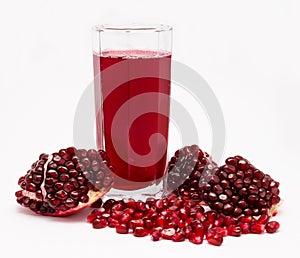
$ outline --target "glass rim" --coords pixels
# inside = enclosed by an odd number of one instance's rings
[[[157,32],[172,31],[172,26],[163,24],[137,24],[133,23],[135,24],[129,24],[121,25],[123,24],[118,25],[114,24],[104,24],[94,25],[92,28],[93,31],[102,32],[151,32]]]

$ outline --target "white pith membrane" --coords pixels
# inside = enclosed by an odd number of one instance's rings
[[[46,161],[44,165],[43,178],[43,182],[42,182],[40,187],[42,192],[43,197],[44,197],[45,200],[47,193],[44,187],[45,182],[46,178],[46,176],[48,164],[52,159],[53,157],[53,155],[49,155],[47,161],[47,163]]]
[[[60,216],[65,215],[63,216],[69,215],[86,207],[98,200],[103,194],[103,193],[107,192],[110,188],[106,188],[102,187],[96,191],[92,190],[89,190],[87,194],[90,200],[86,203],[79,202],[79,204],[75,207],[69,209],[65,211],[56,210],[55,213],[51,214],[46,213],[45,215]],[[47,200],[47,194],[48,194],[44,186],[45,184],[46,178],[46,174],[48,170],[48,165],[51,160],[52,162],[53,155],[48,155],[48,156],[47,160],[43,166],[43,180],[40,186],[40,188],[42,192],[43,199],[37,197],[37,193],[26,190],[22,190],[22,195],[36,201],[41,202],[48,203]]]
[[[282,199],[278,202],[280,203],[274,204],[272,205],[269,211],[269,216],[275,216],[277,214],[279,207],[283,204],[283,200]]]
[[[46,201],[44,200],[47,194],[47,193],[44,187],[45,182],[46,178],[47,167],[49,162],[52,160],[53,156],[54,155],[48,155],[48,158],[43,167],[43,181],[40,186],[42,193],[43,199],[37,198],[36,193],[25,190],[22,191],[23,196],[29,197],[31,199],[39,201]]]

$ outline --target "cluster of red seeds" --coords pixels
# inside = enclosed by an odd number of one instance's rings
[[[18,183],[21,189],[15,193],[19,204],[30,209],[34,212],[38,214],[53,216],[63,216],[72,214],[81,209],[90,205],[96,199],[102,196],[111,188],[113,181],[111,172],[113,168],[105,151],[91,149],[87,150],[83,149],[77,149],[73,147],[69,147],[58,151],[50,155],[46,154],[41,154],[38,161],[34,162],[25,175],[19,178]]]
[[[173,156],[168,163],[166,180],[164,182],[164,191],[166,195],[173,193],[177,195],[197,201],[201,201],[202,199],[200,190],[199,185],[199,181],[203,172],[212,169],[218,165],[213,161],[211,156],[206,152],[202,151],[197,145],[192,145],[190,146],[186,146],[183,148],[176,151]]]
[[[271,217],[265,214],[257,217],[243,215],[237,218],[232,216],[228,216],[209,209],[207,205],[203,205],[197,201],[177,196],[174,194],[166,198],[162,199],[149,198],[144,202],[131,199],[116,200],[110,199],[103,203],[100,208],[95,209],[87,217],[88,222],[92,224],[94,228],[107,228],[105,227],[115,228],[116,232],[120,234],[132,234],[137,237],[144,237],[150,234],[153,241],[157,241],[161,239],[171,240],[175,242],[179,242],[187,240],[195,244],[201,244],[205,238],[210,245],[221,246],[224,236],[233,236],[237,237],[243,234],[261,234],[265,232],[270,233],[275,233],[279,227],[279,223],[275,221],[269,221]]]

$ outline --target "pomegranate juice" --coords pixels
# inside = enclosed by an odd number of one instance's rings
[[[119,189],[132,190],[142,188],[158,182],[162,177],[165,170],[167,150],[169,120],[170,98],[170,75],[171,57],[170,53],[139,50],[124,51],[107,51],[100,54],[94,54],[95,93],[97,133],[97,140],[98,148],[105,148],[111,161],[111,163],[115,168],[114,188]]]

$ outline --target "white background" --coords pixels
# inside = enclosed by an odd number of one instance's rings
[[[160,0],[144,1],[139,0],[105,1],[11,0],[0,3],[0,64],[1,160],[0,215],[1,253],[16,257],[119,257],[224,257],[283,256],[288,251],[299,251],[300,232],[299,223],[299,146],[300,48],[300,2],[296,0],[264,0],[164,1]],[[72,127],[76,105],[84,89],[92,80],[91,26],[98,23],[128,23],[132,22],[153,23],[165,23],[174,26],[173,58],[193,68],[205,78],[215,93],[223,109],[226,125],[226,143],[225,156],[239,154],[245,156],[259,168],[281,182],[281,196],[285,200],[276,219],[281,223],[281,231],[273,235],[248,235],[238,238],[226,237],[221,248],[205,244],[198,246],[188,243],[175,243],[164,241],[153,243],[149,237],[138,239],[132,236],[115,234],[113,229],[95,230],[85,222],[87,211],[68,218],[55,218],[36,216],[15,204],[14,192],[18,189],[17,181],[43,151],[50,153],[72,144]],[[211,144],[211,138],[208,121],[200,124],[201,141],[199,146],[209,151]],[[171,153],[181,146],[171,136]]]

